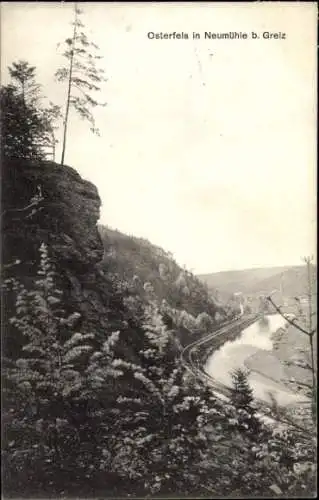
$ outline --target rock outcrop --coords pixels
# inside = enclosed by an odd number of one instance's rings
[[[39,248],[42,242],[47,244],[50,257],[55,266],[58,284],[63,292],[63,305],[67,312],[79,312],[81,316],[77,329],[84,333],[92,331],[103,338],[110,326],[109,321],[121,322],[122,312],[122,301],[114,292],[112,285],[99,267],[99,263],[102,259],[104,250],[97,227],[101,202],[96,187],[91,183],[83,179],[74,169],[51,162],[34,162],[16,159],[3,164],[1,223],[2,221],[2,259],[5,277],[14,275],[27,286],[31,287],[37,272],[39,260]],[[12,344],[12,330],[7,320],[13,312],[13,305],[7,300],[4,317],[6,337],[10,344],[4,343],[11,353],[17,347]],[[44,198],[33,208],[32,199],[38,192]],[[20,264],[10,265],[17,260]]]

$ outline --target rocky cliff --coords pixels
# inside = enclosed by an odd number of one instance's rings
[[[50,257],[56,268],[58,285],[63,292],[63,304],[67,312],[77,312],[81,314],[77,328],[83,333],[92,331],[99,336],[105,336],[110,320],[121,321],[122,310],[121,299],[117,297],[110,283],[98,265],[103,256],[103,246],[97,228],[97,224],[101,202],[96,187],[83,179],[74,169],[51,162],[32,162],[24,160],[10,160],[3,164],[1,221],[2,225],[2,257],[4,278],[14,275],[27,286],[31,286],[36,276],[39,259],[39,247],[43,242],[47,244]],[[7,320],[13,312],[13,305],[8,301],[4,308],[5,329],[4,347],[11,351],[17,348],[12,339],[14,334]],[[34,206],[32,200],[36,194],[41,194],[42,200]],[[21,262],[11,266],[17,260]]]

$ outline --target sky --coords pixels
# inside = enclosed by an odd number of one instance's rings
[[[71,112],[65,162],[97,186],[102,202],[99,222],[129,234],[145,238],[171,252],[178,263],[199,274],[235,269],[301,264],[301,257],[315,252],[316,236],[316,39],[317,7],[315,2],[197,3],[88,3],[81,5],[86,34],[98,45],[103,58],[99,63],[107,77],[98,98],[108,105],[95,111],[96,123],[101,133],[100,138],[91,134],[88,125]],[[65,106],[66,86],[55,81],[54,72],[64,62],[56,46],[71,34],[72,4],[60,2],[1,2],[1,77],[3,85],[8,82],[7,66],[22,58],[37,67],[37,81],[43,85],[43,92],[52,102]],[[247,33],[248,39],[204,39],[204,32],[223,33],[232,31]],[[189,35],[188,39],[149,39],[148,32],[159,33],[183,32]],[[285,38],[263,39],[263,32],[285,33]],[[192,39],[192,32],[199,32],[201,39]],[[252,30],[261,38],[250,39]]]

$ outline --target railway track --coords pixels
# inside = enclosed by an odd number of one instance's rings
[[[199,359],[195,359],[195,354],[199,352],[199,348],[205,344],[214,342],[214,340],[221,340],[226,334],[233,333],[233,329],[238,329],[243,330],[261,318],[261,314],[257,314],[235,319],[223,324],[218,330],[204,337],[193,342],[185,347],[182,351],[180,357],[180,361],[191,374],[196,378],[209,384],[217,398],[229,401],[231,394],[231,389],[215,379],[205,372],[203,365],[203,360],[201,355]],[[284,424],[302,431],[308,435],[312,435],[307,429],[299,425],[287,417],[288,418],[280,418],[276,416],[269,417],[269,412],[272,412],[272,408],[265,401],[255,398],[259,411],[257,415],[263,420],[273,424],[278,423]],[[221,342],[217,342],[216,347],[217,348],[224,343],[223,339]]]
[[[251,324],[257,321],[260,315],[251,315],[248,317],[242,317],[225,323],[216,331],[202,338],[193,342],[184,348],[181,354],[181,363],[196,377],[209,382],[212,387],[222,392],[225,396],[229,396],[230,392],[229,388],[212,377],[208,375],[200,364],[200,361],[195,361],[194,356],[196,352],[199,352],[199,348],[205,344],[210,343],[228,333],[234,328],[238,329],[238,328],[242,329],[246,328]],[[220,343],[219,344],[215,347],[219,347]]]

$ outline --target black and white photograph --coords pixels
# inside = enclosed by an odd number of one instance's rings
[[[315,498],[317,494],[317,169],[317,33],[318,7],[316,2],[14,2],[0,2],[1,283],[2,499],[68,499]]]

